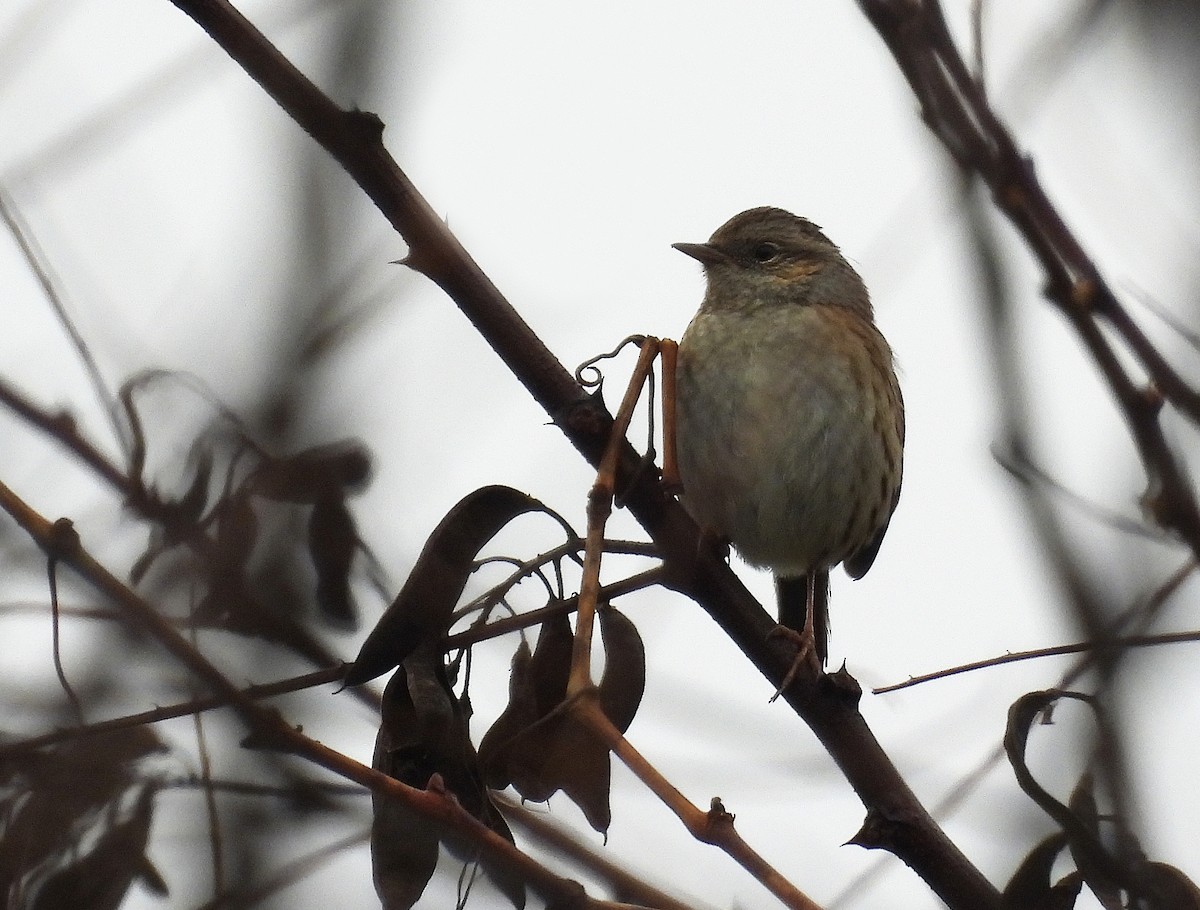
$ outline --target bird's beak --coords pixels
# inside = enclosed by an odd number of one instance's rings
[[[724,251],[710,244],[704,243],[700,244],[694,243],[674,243],[672,247],[706,265],[729,261],[729,256]]]

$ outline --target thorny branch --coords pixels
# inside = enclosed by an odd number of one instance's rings
[[[998,207],[1007,215],[1039,260],[1047,276],[1046,294],[1074,327],[1112,391],[1130,429],[1149,480],[1143,503],[1163,527],[1175,531],[1200,558],[1200,507],[1187,474],[1165,439],[1158,417],[1164,398],[1195,423],[1200,424],[1200,392],[1189,386],[1152,345],[1124,307],[1041,186],[1031,159],[1020,151],[1014,138],[989,105],[983,85],[972,75],[954,43],[938,0],[858,0],[860,6],[887,44],[920,103],[924,120],[964,171],[977,175],[989,188]],[[1138,388],[1098,324],[1101,316],[1114,328],[1154,383],[1149,389]]]

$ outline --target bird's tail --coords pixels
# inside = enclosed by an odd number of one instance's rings
[[[810,581],[814,585],[813,598],[813,610],[814,647],[821,665],[825,665],[828,655],[829,621],[829,572],[821,569],[806,576],[792,577],[775,577],[779,623],[797,631],[802,631],[805,623],[808,599],[808,586]]]

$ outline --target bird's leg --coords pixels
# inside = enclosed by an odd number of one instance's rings
[[[789,669],[779,687],[770,700],[775,701],[791,684],[801,669],[807,665],[814,675],[819,675],[821,671],[820,660],[817,654],[815,630],[815,594],[819,573],[811,570],[805,577],[805,618],[802,629],[798,631],[790,626],[781,623],[772,630],[769,637],[786,637],[795,642],[798,650]]]
[[[663,459],[662,480],[665,490],[669,493],[679,493],[682,487],[677,465],[676,426],[676,371],[678,344],[673,339],[659,339],[659,355],[661,359],[662,383],[662,405]]]

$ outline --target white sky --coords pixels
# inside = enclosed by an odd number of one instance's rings
[[[669,244],[704,239],[729,216],[752,205],[777,204],[817,221],[862,271],[901,367],[909,424],[903,497],[876,565],[862,582],[834,577],[832,664],[844,659],[865,687],[1000,653],[1076,640],[1021,511],[1018,490],[991,458],[998,409],[969,251],[955,207],[955,170],[932,142],[885,47],[852,2],[615,2],[604,4],[444,0],[409,4],[374,33],[382,75],[364,96],[336,100],[380,113],[397,160],[524,317],[569,368],[634,331],[679,337],[703,293],[699,268]],[[256,351],[288,318],[277,290],[291,267],[294,209],[313,144],[184,17],[163,0],[19,2],[0,10],[0,186],[13,198],[58,270],[75,318],[112,381],[146,365],[191,369],[233,402],[258,379]],[[589,472],[449,301],[422,277],[388,265],[404,247],[329,166],[323,191],[354,200],[330,251],[354,297],[384,301],[321,399],[329,435],[364,437],[377,460],[374,486],[354,504],[363,532],[396,580],[403,578],[429,530],[460,496],[487,482],[516,485],[582,522]],[[1172,67],[1183,49],[1111,17],[1051,83],[1022,84],[1034,45],[1081,5],[1014,0],[988,6],[988,73],[993,97],[1037,160],[1039,174],[1118,286],[1130,283],[1184,313],[1198,231],[1191,154],[1197,101]],[[664,593],[622,604],[644,633],[650,662],[646,701],[630,737],[699,805],[719,794],[744,835],[822,904],[878,858],[842,843],[861,824],[862,808],[801,724],[695,606]],[[1117,415],[1062,321],[1039,299],[1040,277],[1016,246],[1013,271],[1045,465],[1075,490],[1134,516],[1140,479]],[[863,702],[863,713],[927,806],[934,804],[1000,741],[1008,705],[1023,692],[1052,685],[1066,664],[1050,661],[970,675]],[[1198,814],[1177,804],[1200,743],[1175,706],[1199,681],[1187,646],[1141,656],[1129,694],[1146,851],[1197,876]],[[771,899],[721,855],[695,842],[622,771],[616,772],[610,850],[664,884],[717,906],[771,907]],[[70,404],[95,436],[111,444],[77,363],[11,244],[0,237],[3,374],[47,403]],[[947,826],[969,856],[999,883],[1045,824],[1001,766]],[[70,514],[96,552],[123,559],[129,539],[107,542],[119,504],[95,493],[82,510],[80,477],[45,484],[48,447],[11,431],[4,480],[48,515]],[[1073,520],[1100,582],[1132,596],[1183,557]],[[329,84],[321,48],[339,8],[257,3],[244,10],[320,84]],[[923,908],[938,905],[912,873],[898,867],[847,906]],[[365,849],[333,865],[317,886],[337,889],[346,906],[372,906]],[[1195,627],[1192,583],[1171,612],[1172,627]],[[359,717],[344,743],[369,759],[373,731]],[[1136,306],[1140,321],[1195,374],[1176,340]],[[504,696],[507,660],[498,654],[477,666]],[[1195,436],[1181,423],[1171,431],[1195,464]],[[752,588],[768,599],[770,579],[740,566]],[[964,24],[966,2],[948,3],[955,28]],[[556,799],[554,817],[575,820],[574,808]],[[97,116],[112,128],[77,132]],[[287,891],[271,905],[299,906]],[[349,658],[359,639],[335,644]]]

